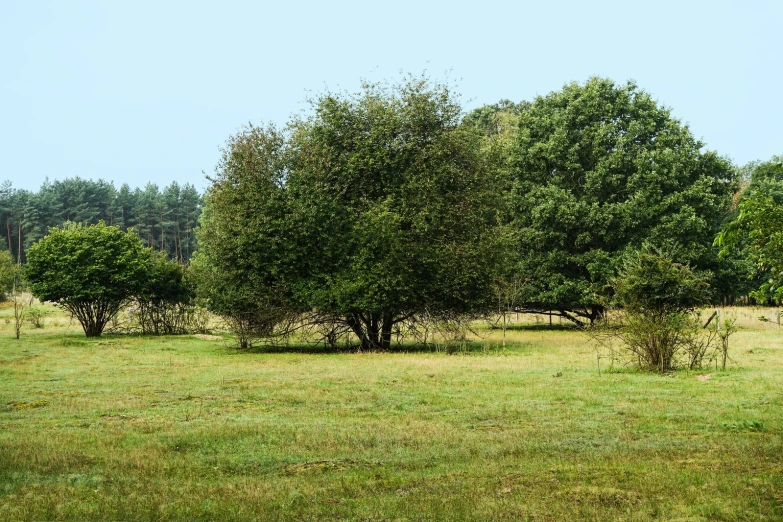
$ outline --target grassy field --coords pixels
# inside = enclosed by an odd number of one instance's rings
[[[783,332],[767,324],[745,329],[733,337],[733,363],[727,371],[678,372],[669,376],[621,371],[597,374],[595,354],[584,335],[574,331],[517,327],[508,332],[508,349],[498,348],[499,331],[484,331],[466,352],[330,353],[309,350],[239,352],[223,338],[110,336],[90,341],[62,316],[48,318],[45,329],[26,328],[17,342],[6,309],[0,311],[0,520],[537,520],[783,520]]]

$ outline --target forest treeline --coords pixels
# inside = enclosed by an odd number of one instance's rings
[[[89,225],[103,221],[107,224],[117,226],[124,230],[134,230],[146,247],[165,252],[170,259],[186,263],[196,250],[196,236],[194,232],[201,212],[202,197],[193,185],[174,182],[162,189],[150,182],[143,188],[131,188],[125,183],[118,190],[112,183],[100,179],[96,181],[76,177],[52,182],[46,180],[37,192],[14,188],[10,180],[0,184],[0,234],[2,238],[2,249],[8,249],[14,260],[25,263],[27,249],[48,233],[49,228],[71,222]]]

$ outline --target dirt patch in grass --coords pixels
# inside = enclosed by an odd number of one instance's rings
[[[45,407],[49,404],[48,401],[42,400],[36,400],[32,401],[10,401],[7,405],[8,409],[12,411],[26,410]]]
[[[641,497],[637,492],[609,487],[581,486],[577,486],[569,489],[561,494],[569,499],[568,500],[578,503],[583,503],[596,504],[609,507],[618,507],[627,506],[639,503],[641,501]]]
[[[285,473],[294,474],[310,472],[327,471],[341,471],[350,468],[360,466],[361,462],[353,460],[348,459],[344,460],[327,460],[306,462],[289,465],[285,469]]]

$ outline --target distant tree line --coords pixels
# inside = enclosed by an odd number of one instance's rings
[[[125,183],[117,190],[112,183],[101,180],[94,181],[76,177],[54,182],[45,181],[37,192],[14,188],[11,181],[4,181],[0,187],[0,248],[8,250],[16,262],[25,262],[28,249],[47,234],[49,229],[70,222],[88,225],[103,221],[124,230],[134,230],[145,246],[157,251],[165,252],[168,258],[184,263],[189,261],[198,246],[195,231],[201,211],[202,198],[193,185],[174,182],[162,189],[150,182],[143,188],[132,189]]]

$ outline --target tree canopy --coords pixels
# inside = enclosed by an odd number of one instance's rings
[[[510,178],[507,190],[510,222],[517,235],[517,272],[522,282],[520,290],[521,311],[545,312],[553,311],[577,322],[598,318],[612,292],[611,281],[625,252],[646,242],[676,252],[677,260],[704,270],[722,271],[711,242],[729,211],[737,185],[737,173],[729,161],[703,148],[703,144],[694,138],[689,129],[632,82],[620,86],[607,79],[592,78],[584,84],[570,83],[561,90],[520,105],[504,104],[489,108],[488,114],[509,115],[519,118],[513,144],[500,166]],[[484,123],[486,115],[475,118]]]
[[[327,93],[313,100],[313,114],[293,121],[285,132],[252,127],[230,140],[207,199],[201,243],[206,266],[216,268],[227,287],[241,299],[269,303],[294,311],[313,310],[356,338],[364,349],[390,348],[393,332],[418,317],[443,317],[486,310],[496,257],[499,204],[477,132],[460,125],[461,107],[449,87],[416,77],[398,85],[365,84],[360,94]]]
[[[688,266],[676,262],[667,254],[645,245],[640,250],[629,253],[621,265],[618,275],[612,280],[615,291],[614,300],[625,309],[633,313],[650,315],[659,318],[672,313],[688,313],[707,302],[709,285],[705,274],[695,272]]]
[[[749,183],[739,198],[737,215],[720,233],[716,239],[715,244],[721,247],[721,255],[731,256],[740,251],[757,265],[759,272],[756,290],[750,294],[762,301],[783,299],[783,157],[777,156],[766,162],[754,163],[745,169],[751,172]]]
[[[226,318],[239,337],[240,346],[247,347],[255,338],[270,336],[276,326],[286,318],[307,310],[293,300],[292,281],[300,255],[288,221],[290,213],[285,181],[288,173],[288,164],[286,134],[273,126],[265,128],[250,126],[229,139],[206,195],[199,233],[199,249],[193,259],[192,266],[197,283],[197,292],[210,310]]]
[[[88,226],[70,223],[61,228],[51,228],[48,234],[29,249],[25,275],[34,296],[42,301],[52,302],[72,313],[79,321],[88,337],[100,336],[107,324],[126,303],[144,288],[150,264],[150,252],[136,235],[99,222],[95,225]]]

